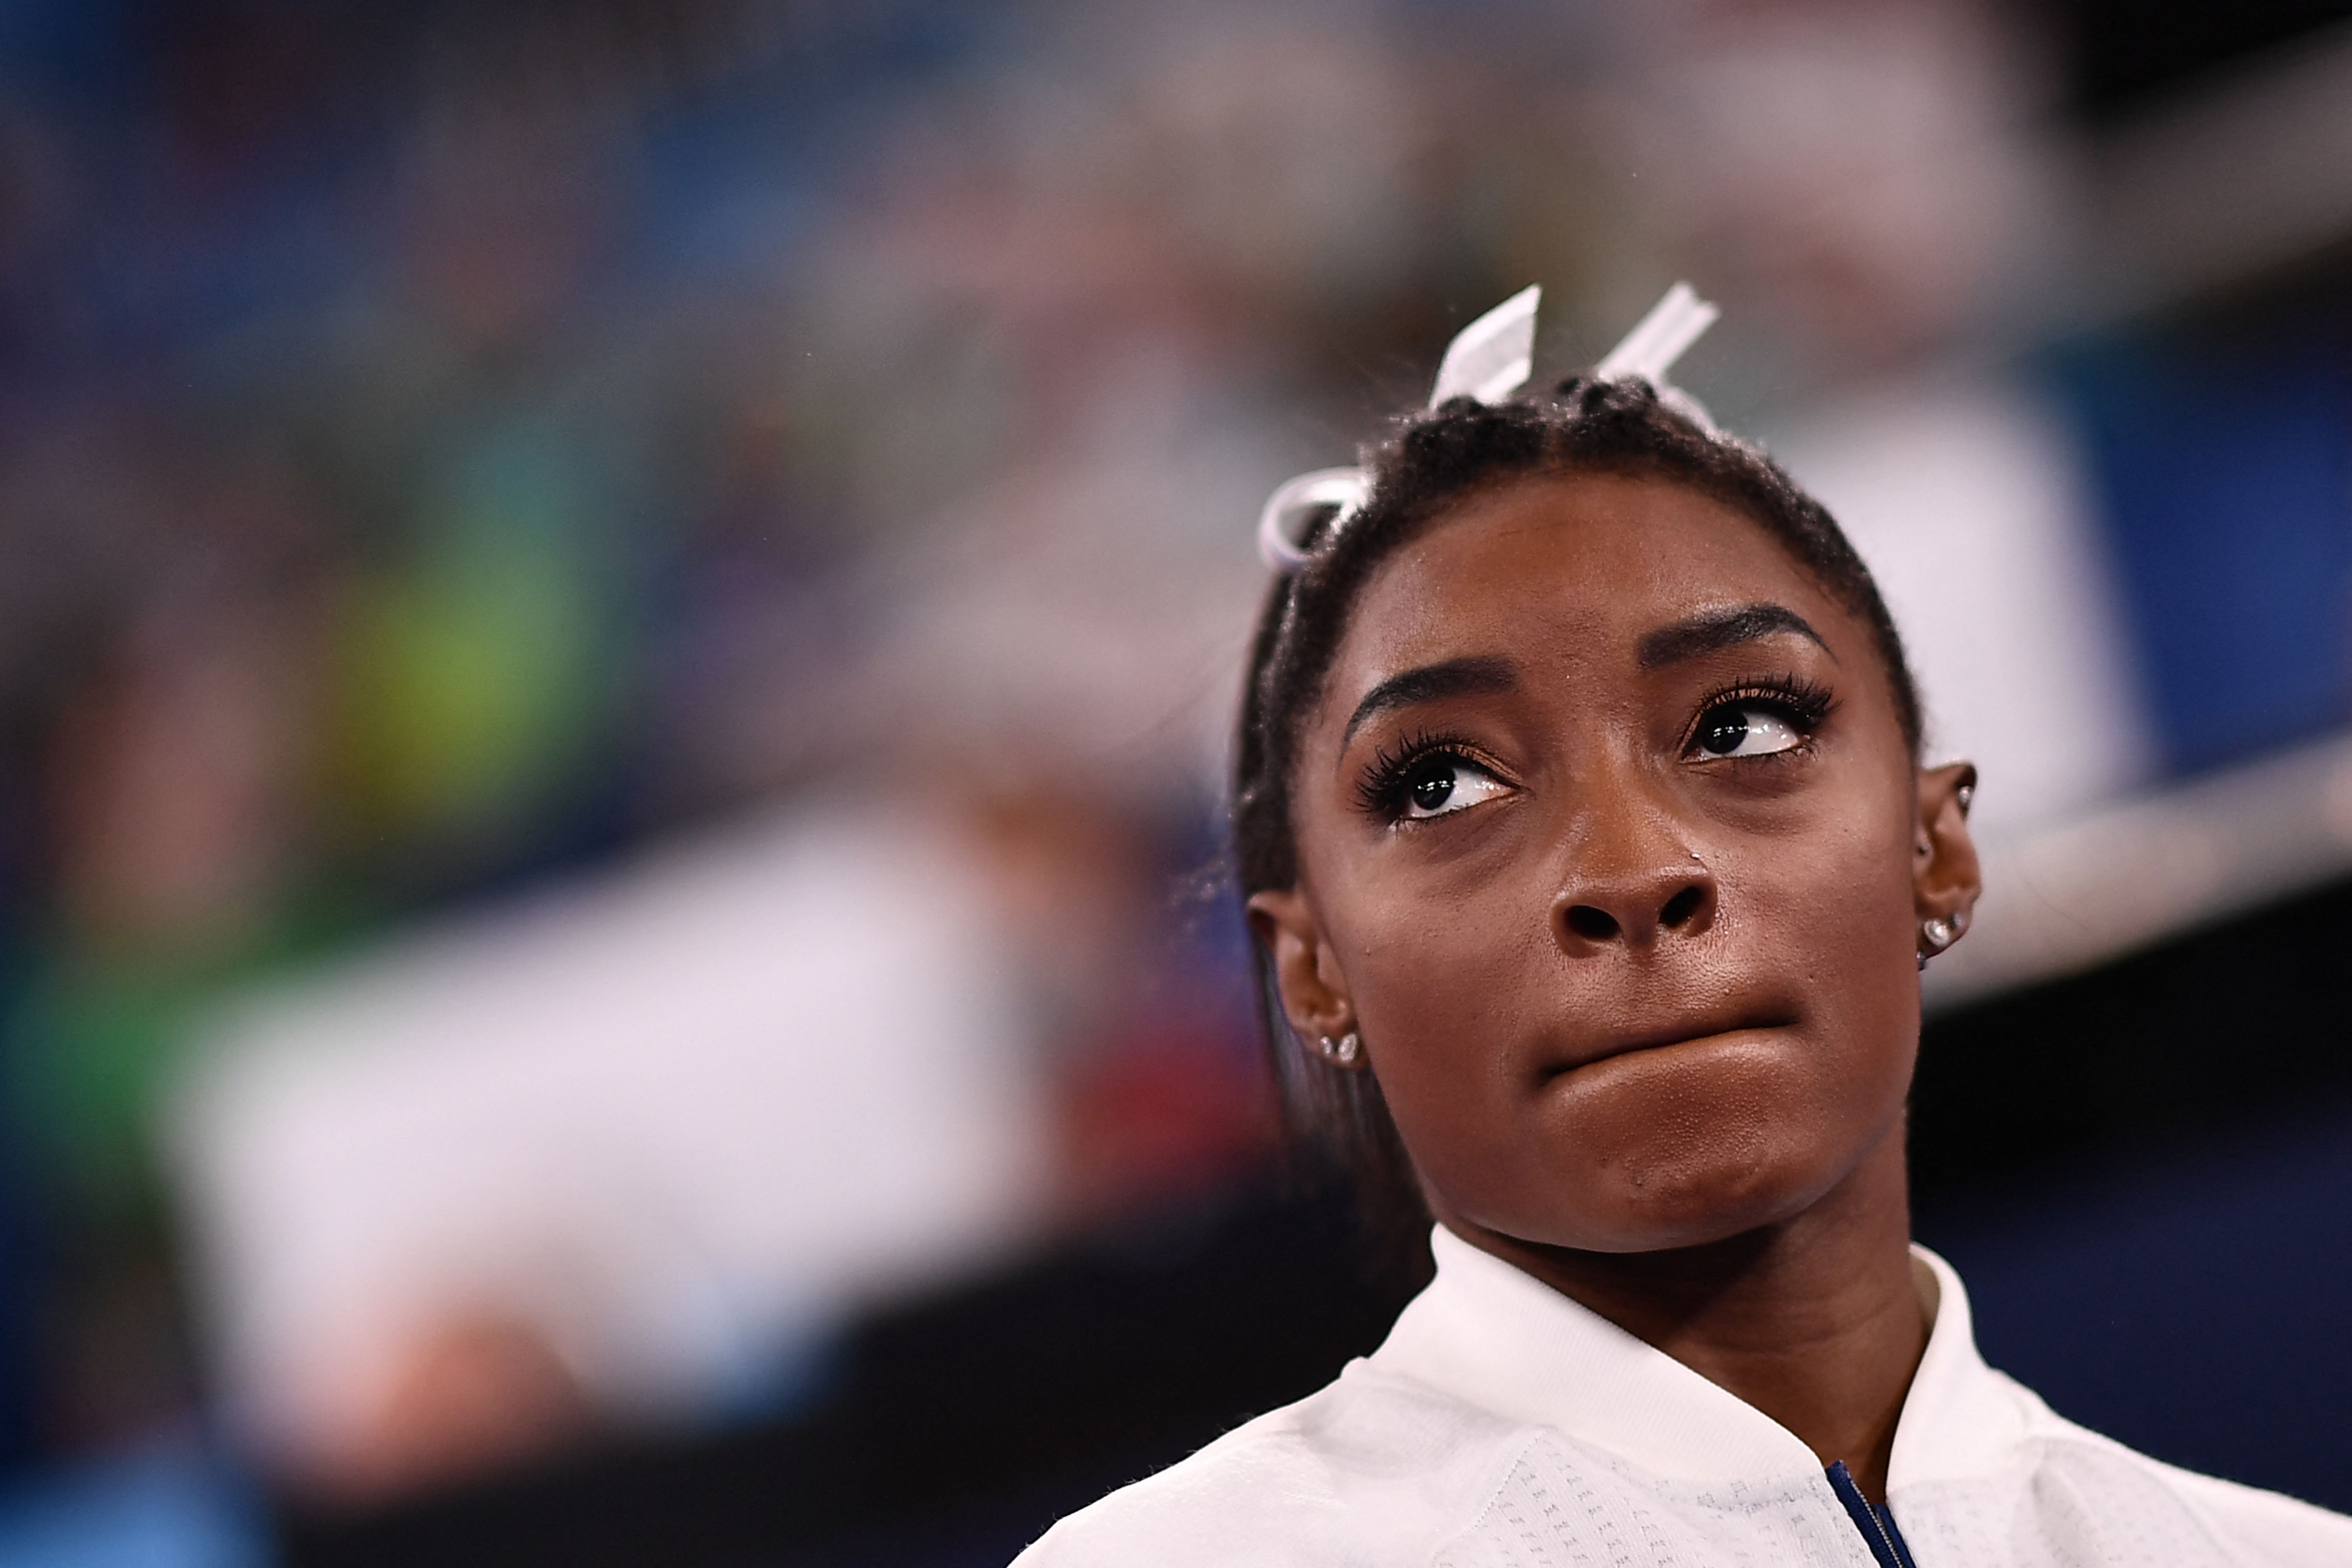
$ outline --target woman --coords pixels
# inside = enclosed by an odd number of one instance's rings
[[[1373,454],[1360,500],[1329,474],[1307,488],[1307,535],[1266,607],[1242,721],[1234,812],[1242,890],[1278,1011],[1276,1059],[1293,1108],[1347,1152],[1371,1185],[1427,1205],[1438,1272],[1380,1349],[1324,1390],[1056,1525],[1024,1564],[1490,1563],[1975,1565],[2352,1563],[2352,1521],[2278,1496],[2169,1468],[2068,1423],[1979,1359],[1958,1278],[1909,1240],[1904,1117],[1920,1027],[1917,970],[1966,929],[1979,877],[1966,823],[1973,769],[1919,766],[1921,715],[1897,634],[1867,572],[1827,513],[1757,450],[1717,434],[1652,374],[1573,379],[1540,402],[1444,395]]]

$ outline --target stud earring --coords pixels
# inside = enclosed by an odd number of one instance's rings
[[[1965,819],[1970,811],[1976,786],[1972,784],[1962,784],[1955,790],[1957,803]]]
[[[1924,971],[1930,957],[1939,954],[1958,937],[1959,928],[1965,926],[1965,915],[1952,919],[1931,917],[1922,921],[1919,928],[1920,937],[1926,948],[1917,955],[1918,968]]]
[[[1342,1066],[1351,1066],[1360,1055],[1360,1039],[1357,1032],[1351,1030],[1336,1040],[1328,1036],[1319,1037],[1318,1047],[1320,1053],[1325,1058]]]

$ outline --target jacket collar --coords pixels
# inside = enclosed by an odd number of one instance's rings
[[[1554,1427],[1662,1477],[1696,1483],[1759,1482],[1820,1476],[1822,1464],[1795,1434],[1696,1372],[1519,1269],[1438,1227],[1433,1239],[1437,1278],[1405,1310],[1370,1362],[1375,1368],[1422,1382],[1508,1419]],[[1899,1418],[1890,1467],[1890,1494],[1920,1481],[1980,1474],[2001,1467],[2023,1434],[2024,1415],[2011,1384],[1987,1367],[1976,1349],[1965,1290],[1948,1265],[1923,1247],[1912,1247],[1914,1276],[1930,1327],[1928,1342]]]

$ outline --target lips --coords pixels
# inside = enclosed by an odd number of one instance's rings
[[[1560,1057],[1548,1063],[1542,1075],[1548,1079],[1617,1057],[1724,1038],[1730,1036],[1793,1027],[1796,1017],[1785,1009],[1762,1009],[1697,1020],[1685,1020],[1650,1029],[1612,1036],[1606,1042]]]

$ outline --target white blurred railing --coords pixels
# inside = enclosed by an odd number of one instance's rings
[[[2053,826],[1980,841],[1986,889],[1974,925],[1960,943],[1931,964],[1925,989],[1930,1011],[1945,1009],[1996,992],[2088,969],[2168,938],[2352,874],[2352,734],[2346,734],[2132,800],[2092,810]]]

